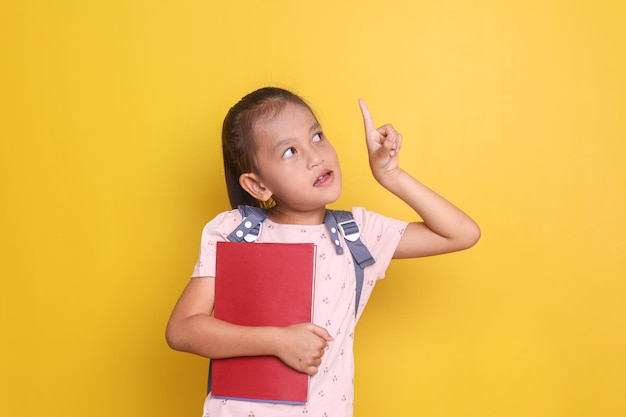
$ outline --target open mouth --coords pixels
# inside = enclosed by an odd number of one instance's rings
[[[318,178],[313,185],[317,187],[317,186],[321,186],[325,184],[331,180],[332,176],[332,171],[327,171],[318,177]]]

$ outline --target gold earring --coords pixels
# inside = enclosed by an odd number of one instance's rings
[[[267,200],[263,201],[259,200],[260,207],[264,209],[269,209],[275,206],[276,204],[273,198],[271,197]]]

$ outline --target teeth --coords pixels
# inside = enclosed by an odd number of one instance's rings
[[[316,181],[315,184],[317,184],[324,180],[326,176],[327,175],[320,175]]]

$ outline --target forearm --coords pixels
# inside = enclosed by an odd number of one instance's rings
[[[427,227],[436,233],[444,237],[451,238],[458,234],[463,230],[467,228],[477,228],[476,223],[461,210],[444,198],[426,186],[402,169],[397,168],[397,172],[388,174],[383,178],[378,178],[378,180],[384,187],[403,201],[413,209],[422,219]]]
[[[312,375],[316,373],[328,342],[334,340],[325,329],[310,323],[300,323],[284,327],[262,326],[241,326],[228,323],[205,314],[198,314],[179,320],[169,320],[166,335],[168,343],[172,348],[210,358],[216,359],[245,356],[275,356],[297,371]]]
[[[480,230],[477,224],[461,210],[444,198],[398,167],[396,169],[381,176],[376,177],[380,184],[411,207],[423,221],[422,223],[416,222],[411,225],[413,231],[417,231],[415,240],[406,239],[409,245],[402,245],[396,253],[396,257],[408,257],[428,255],[465,249],[474,245],[480,237]],[[429,243],[426,248],[416,249],[422,246],[419,241],[427,242],[427,238]],[[419,229],[428,229],[426,233],[420,232]],[[430,236],[439,236],[432,240]],[[414,250],[418,250],[417,254]]]
[[[262,327],[240,326],[225,322],[205,314],[198,314],[193,316],[170,321],[168,325],[166,335],[168,343],[173,349],[196,354],[202,356],[215,359],[231,357],[246,356],[277,355],[278,334],[279,328],[266,326]]]

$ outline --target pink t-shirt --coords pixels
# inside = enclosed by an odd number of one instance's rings
[[[356,206],[351,210],[360,228],[362,241],[370,251],[376,262],[365,268],[364,281],[357,317],[354,316],[356,284],[353,260],[347,247],[343,241],[344,255],[337,254],[325,225],[289,225],[275,223],[268,219],[264,221],[258,242],[315,243],[317,250],[313,323],[327,329],[334,339],[328,346],[317,374],[310,378],[308,401],[305,405],[292,405],[216,399],[208,395],[204,407],[204,417],[254,417],[301,416],[351,417],[353,412],[354,386],[353,382],[354,372],[353,350],[354,330],[377,280],[383,277],[407,224],[408,223],[386,217]],[[238,210],[221,213],[206,225],[202,233],[200,253],[192,277],[215,277],[215,242],[222,241],[241,223],[242,217]]]

